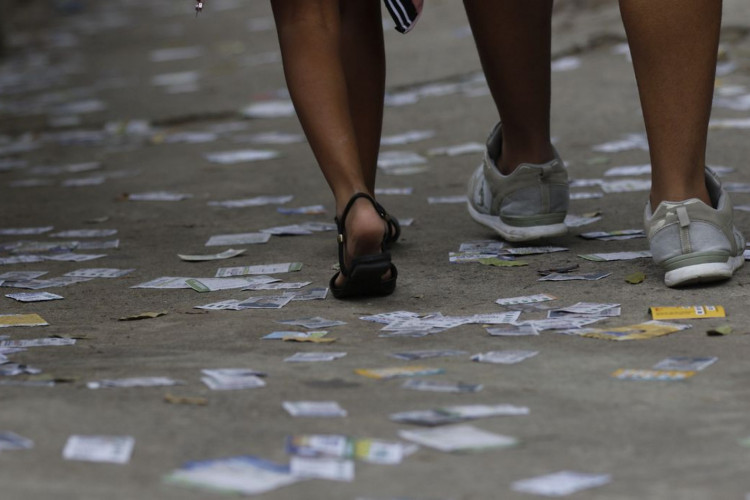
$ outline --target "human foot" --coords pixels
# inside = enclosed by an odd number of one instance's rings
[[[350,200],[336,219],[339,232],[339,259],[340,271],[331,279],[330,288],[335,298],[342,298],[358,296],[387,295],[394,291],[397,274],[396,267],[391,263],[390,254],[383,249],[389,230],[382,208],[366,193],[357,193]]]

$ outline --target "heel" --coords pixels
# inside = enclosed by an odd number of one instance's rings
[[[391,233],[389,217],[383,208],[372,197],[365,193],[356,193],[348,202],[340,218],[335,218],[338,230],[338,251],[340,271],[333,276],[329,283],[329,287],[334,297],[339,299],[368,296],[383,296],[391,294],[395,288],[398,273],[396,268],[391,261],[391,256],[385,249],[389,237]],[[371,203],[380,216],[388,225],[388,229],[381,243],[381,252],[377,254],[366,255],[354,258],[348,268],[345,263],[345,243],[346,239],[345,224],[346,218],[355,201],[361,198],[365,198]],[[346,279],[343,285],[337,286],[336,281],[340,274]],[[390,271],[390,277],[385,279],[382,277]]]

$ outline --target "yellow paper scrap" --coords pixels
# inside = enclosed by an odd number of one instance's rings
[[[701,305],[697,306],[686,306],[664,307],[651,307],[650,312],[654,320],[681,319],[693,319],[716,318],[721,318],[726,317],[725,309],[721,306],[716,306]]]
[[[612,373],[613,377],[623,380],[651,380],[674,381],[684,380],[693,376],[698,372],[692,371],[651,370],[647,369],[619,369]]]
[[[421,375],[439,374],[444,372],[444,369],[426,367],[424,366],[404,366],[402,367],[391,367],[376,369],[359,369],[355,370],[355,373],[367,377],[377,379],[386,379],[400,377],[405,377]]]
[[[286,337],[282,337],[282,341],[295,342],[318,343],[320,344],[331,343],[336,342],[336,338],[305,337],[300,337],[288,336]]]
[[[140,313],[135,315],[123,317],[119,318],[118,321],[130,321],[135,320],[150,319],[155,318],[166,315],[168,313],[165,311],[158,312],[148,312]]]
[[[44,319],[37,314],[8,314],[4,315],[0,315],[0,327],[25,326],[45,326],[49,325]]]
[[[496,267],[515,267],[528,266],[528,262],[520,260],[505,260],[494,257],[489,258],[484,258],[478,259],[478,262],[483,265],[491,266]]]
[[[653,322],[644,323],[620,327],[605,329],[591,328],[586,330],[586,333],[582,333],[581,336],[591,338],[620,341],[627,340],[644,340],[673,333],[684,329],[684,325],[677,325],[665,323]]]

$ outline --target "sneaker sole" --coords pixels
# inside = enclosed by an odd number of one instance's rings
[[[507,225],[497,216],[483,214],[477,211],[469,202],[467,206],[470,216],[477,222],[496,231],[501,236],[506,240],[512,242],[519,242],[528,241],[545,238],[562,236],[568,233],[568,227],[563,223],[539,226],[522,227]]]
[[[744,263],[744,256],[739,256],[735,257],[731,257],[724,263],[710,263],[688,266],[669,271],[665,275],[664,282],[666,286],[673,287],[726,280],[731,278],[735,271],[741,267]]]

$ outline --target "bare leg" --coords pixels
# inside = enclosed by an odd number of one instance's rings
[[[473,33],[488,84],[502,122],[503,152],[497,166],[503,174],[509,174],[521,163],[543,163],[555,158],[550,142],[550,109],[551,91],[550,76],[552,0],[531,0],[527,1],[511,0],[464,0],[464,4]]]
[[[722,9],[722,0],[620,0],[620,6],[630,45],[651,152],[652,174],[651,206],[655,209],[661,201],[680,201],[695,197],[710,204],[704,178],[707,134],[712,102]]]
[[[348,91],[349,106],[354,128],[364,180],[369,192],[374,192],[377,166],[377,160],[381,139],[385,85],[385,59],[380,2],[356,0],[342,3],[342,27],[341,50]]]
[[[356,5],[344,5],[338,0],[271,0],[277,28],[287,83],[298,116],[319,165],[334,195],[339,216],[352,195],[358,192],[372,194],[375,172],[369,172],[372,156],[377,154],[377,149],[373,152],[373,135],[377,132],[379,140],[383,95],[375,96],[375,90],[384,86],[375,84],[363,85],[364,90],[352,88],[362,83],[352,65],[355,60],[362,67],[383,65],[382,44],[382,30],[372,33],[373,9],[380,6],[376,0],[357,0]],[[385,229],[385,223],[369,202],[358,199],[347,218],[346,261],[356,256],[379,253]],[[353,107],[349,106],[354,98],[364,99],[365,92],[372,99],[381,101],[380,106],[364,104]],[[355,39],[361,43],[359,47],[343,47],[343,42]],[[364,42],[364,36],[379,36],[380,40]],[[358,29],[367,30],[361,34],[353,34]],[[361,158],[359,140],[365,156]]]

